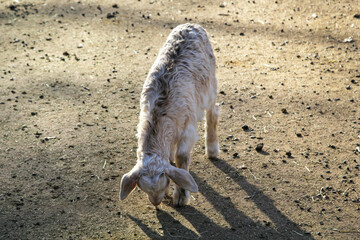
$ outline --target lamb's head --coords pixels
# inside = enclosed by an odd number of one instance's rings
[[[125,199],[133,190],[137,186],[145,192],[146,192],[151,203],[156,206],[160,204],[168,189],[170,183],[170,179],[174,181],[177,185],[183,188],[192,192],[198,192],[198,187],[196,183],[190,174],[186,170],[177,168],[165,161],[158,161],[152,158],[151,161],[139,161],[130,172],[127,173],[122,177],[121,184],[120,196],[121,200]]]
[[[170,178],[164,173],[166,172],[159,171],[158,173],[152,174],[148,172],[142,174],[137,183],[138,187],[148,194],[148,198],[153,205],[156,206],[160,204],[168,189],[170,184]]]

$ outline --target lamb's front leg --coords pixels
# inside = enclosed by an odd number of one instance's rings
[[[170,153],[169,162],[172,166],[176,166],[175,163],[175,159],[176,145],[174,144],[171,145]],[[165,193],[166,197],[172,198],[170,196],[170,183],[165,190]]]
[[[198,139],[198,135],[196,125],[191,125],[189,124],[186,128],[182,135],[181,139],[178,143],[175,157],[176,163],[176,167],[184,169],[189,172],[190,161],[191,163],[190,153],[195,143]],[[176,206],[182,206],[190,204],[190,192],[182,188],[175,184],[173,195],[173,204]]]
[[[182,188],[175,184],[175,186],[173,194],[173,204],[176,206],[184,206],[189,204],[190,202],[190,193],[189,191]],[[176,164],[178,168],[181,168],[186,170],[189,171],[190,159],[190,152],[184,153],[179,153],[179,150],[176,156]]]

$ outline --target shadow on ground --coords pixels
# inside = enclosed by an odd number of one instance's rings
[[[249,196],[252,196],[251,200],[255,203],[256,207],[269,217],[273,224],[265,224],[253,221],[251,218],[247,216],[234,205],[229,197],[222,196],[213,188],[197,175],[192,172],[193,177],[199,185],[199,190],[211,204],[216,211],[222,215],[230,227],[226,226],[221,226],[216,223],[208,216],[191,206],[175,209],[180,214],[186,218],[196,230],[196,232],[183,225],[170,214],[162,210],[158,210],[156,214],[164,232],[162,236],[144,223],[141,220],[129,215],[130,218],[152,239],[167,239],[172,238],[195,239],[239,239],[240,236],[243,239],[313,239],[311,235],[305,232],[296,224],[290,220],[274,206],[271,199],[255,186],[250,183],[231,166],[223,160],[218,158],[211,161],[215,166],[233,179],[240,187],[246,191]],[[231,174],[236,172],[238,174]]]

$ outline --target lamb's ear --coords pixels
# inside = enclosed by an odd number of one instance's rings
[[[184,170],[186,169],[181,169],[168,164],[168,165],[165,170],[165,172],[176,184],[182,188],[191,192],[198,192],[198,187],[195,181],[188,171]]]
[[[123,200],[133,191],[136,186],[139,176],[140,171],[140,167],[137,165],[135,165],[131,171],[123,175],[120,186],[120,199]]]

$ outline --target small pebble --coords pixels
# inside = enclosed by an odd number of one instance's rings
[[[107,17],[107,19],[115,18],[115,14],[111,13],[108,13],[106,17]]]
[[[354,41],[352,37],[349,37],[345,39],[342,41],[345,43],[350,43],[354,42]]]
[[[239,169],[243,169],[243,170],[247,169],[247,166],[245,164],[237,167]]]
[[[258,143],[255,149],[257,152],[261,152],[263,149],[264,144],[263,143],[259,143],[259,145]]]
[[[242,128],[244,131],[249,131],[249,127],[247,125],[243,125]]]

